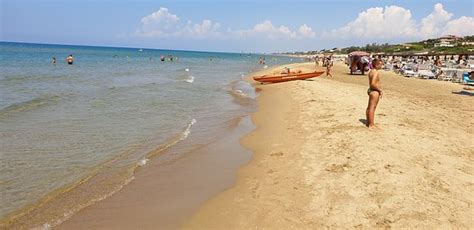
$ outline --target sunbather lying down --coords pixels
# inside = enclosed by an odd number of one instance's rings
[[[284,69],[279,73],[282,74],[295,74],[302,73],[302,72],[301,70],[291,71],[290,72],[290,68],[286,67],[284,67]]]

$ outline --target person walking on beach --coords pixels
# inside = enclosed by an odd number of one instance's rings
[[[367,124],[366,124],[368,128],[375,128],[374,119],[375,110],[377,106],[379,99],[382,98],[383,94],[380,84],[379,72],[377,71],[382,68],[383,64],[383,62],[379,59],[375,59],[372,61],[373,67],[374,68],[370,70],[368,75],[369,83],[369,87],[367,91],[367,93],[369,97],[368,106],[366,110],[366,116]]]
[[[73,63],[74,59],[72,54],[70,54],[66,59],[67,64],[72,65],[73,65]]]
[[[328,57],[326,63],[326,76],[328,76],[333,77],[331,73],[331,69],[333,65],[333,60],[332,55]]]

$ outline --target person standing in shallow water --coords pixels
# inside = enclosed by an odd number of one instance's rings
[[[366,124],[368,128],[375,128],[374,117],[376,108],[378,104],[379,100],[383,96],[383,92],[380,85],[380,81],[379,74],[378,70],[382,69],[383,63],[380,59],[374,59],[372,63],[374,68],[370,70],[368,75],[369,83],[369,87],[367,91],[367,93],[369,97],[368,106],[366,110],[366,118],[367,122]]]

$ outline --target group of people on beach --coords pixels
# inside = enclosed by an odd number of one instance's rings
[[[334,62],[334,59],[332,54],[327,56],[325,54],[323,57],[319,57],[319,56],[314,57],[315,65],[316,67],[320,66],[320,62],[322,61],[322,66],[325,67],[326,67],[326,76],[328,76],[332,77],[331,70],[333,66]]]
[[[333,77],[331,73],[331,69],[333,65],[333,56],[331,55],[327,56],[326,58],[326,55],[323,59],[323,67],[326,67],[326,76],[328,76]]]
[[[74,61],[74,58],[72,54],[71,54],[65,58],[66,63],[69,65],[73,65]],[[51,63],[54,64],[58,63],[57,62],[56,58],[54,57],[52,57]]]

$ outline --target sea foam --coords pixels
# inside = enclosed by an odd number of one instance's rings
[[[193,83],[195,78],[193,77],[195,76],[189,76],[185,81],[189,83]]]

